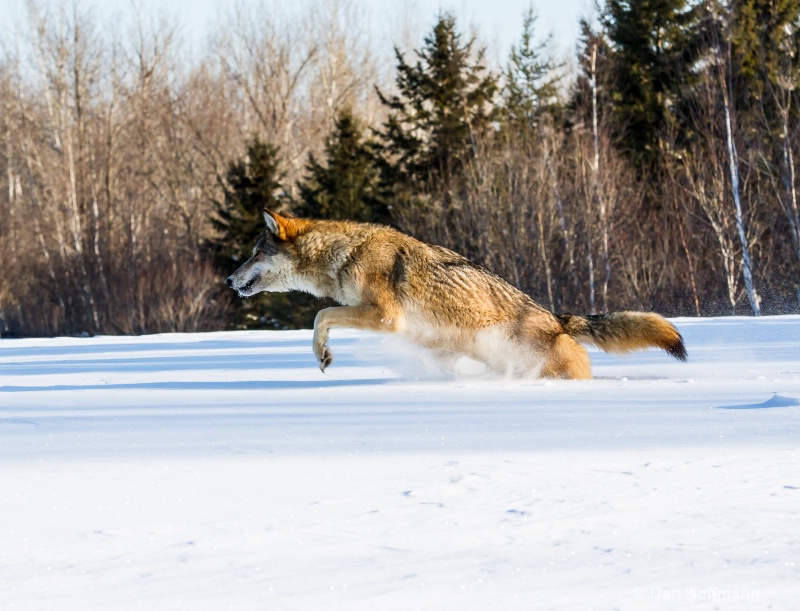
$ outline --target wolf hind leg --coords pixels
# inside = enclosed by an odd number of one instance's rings
[[[545,357],[545,361],[539,375],[544,378],[571,379],[592,379],[590,360],[587,350],[567,334],[561,333],[556,336]]]

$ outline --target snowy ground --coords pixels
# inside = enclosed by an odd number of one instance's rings
[[[592,351],[596,380],[585,382],[504,381],[461,374],[456,380],[431,371],[426,355],[391,338],[353,332],[333,332],[334,365],[320,374],[310,352],[310,332],[251,332],[121,338],[0,340],[0,609],[48,610],[289,609],[437,610],[498,609],[796,608],[800,583],[800,317],[677,320],[690,354],[684,365],[655,350],[623,359]]]

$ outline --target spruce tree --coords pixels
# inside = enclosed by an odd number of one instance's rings
[[[355,220],[369,222],[386,222],[388,218],[388,208],[382,192],[374,144],[364,139],[362,126],[349,107],[345,107],[337,115],[333,132],[326,138],[324,163],[320,163],[312,154],[307,165],[307,180],[299,183],[300,201],[296,209],[299,215],[315,218]]]
[[[800,0],[737,0],[731,2],[728,14],[730,21],[731,40],[737,71],[743,85],[742,89],[755,101],[761,101],[765,96],[765,91],[770,84],[778,83],[782,77],[785,78],[785,65],[787,57],[796,57],[798,50],[798,27],[800,23]]]
[[[537,15],[531,6],[523,15],[523,31],[519,42],[512,47],[509,63],[506,69],[503,92],[504,104],[504,113],[511,129],[516,129],[522,126],[535,126],[543,114],[553,111],[558,103],[558,86],[561,76],[557,71],[564,66],[556,62],[548,53],[553,44],[552,33],[539,43],[535,42]]]
[[[676,123],[676,104],[680,97],[682,80],[686,76],[681,72],[695,15],[686,0],[607,0],[603,23],[611,45],[613,58],[614,108],[613,113],[615,130],[622,146],[641,170],[647,172],[652,170],[663,151],[663,137]]]
[[[214,202],[214,213],[210,220],[218,235],[208,243],[214,252],[215,263],[224,274],[231,274],[243,261],[242,257],[247,251],[247,241],[255,238],[263,227],[263,208],[280,209],[283,203],[281,182],[283,175],[279,168],[280,162],[278,149],[271,144],[262,142],[258,137],[254,137],[247,146],[245,157],[231,162],[228,167],[224,188],[223,200]]]
[[[473,153],[477,136],[488,129],[496,114],[492,101],[498,86],[495,77],[487,72],[483,64],[484,50],[477,51],[473,60],[474,39],[464,40],[457,30],[455,17],[449,13],[442,13],[431,33],[425,38],[423,47],[416,51],[417,61],[412,64],[396,48],[397,67],[396,84],[400,94],[388,97],[378,91],[381,100],[389,109],[388,118],[379,132],[382,142],[383,178],[396,197],[403,200],[425,191],[434,183],[444,186],[443,193],[448,191],[454,177],[458,175],[466,159]]]
[[[725,12],[720,11],[720,30],[727,33],[730,39],[732,65],[731,70],[731,95],[743,133],[750,140],[764,139],[762,145],[772,142],[776,155],[780,156],[783,146],[783,114],[788,110],[793,119],[797,114],[796,91],[800,78],[800,0],[735,0]],[[765,139],[762,133],[765,128],[770,136]]]
[[[280,158],[278,148],[255,137],[247,146],[246,156],[230,163],[226,177],[223,200],[214,203],[214,213],[211,219],[212,226],[217,230],[217,236],[207,244],[223,279],[231,274],[248,258],[255,241],[264,228],[263,209],[280,210],[287,201],[281,183],[284,176],[280,169]],[[248,299],[235,298],[228,319],[228,326],[233,329],[266,328],[299,328],[312,326],[316,308],[316,298],[301,294],[260,293]]]

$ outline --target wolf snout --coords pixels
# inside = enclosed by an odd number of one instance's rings
[[[226,279],[226,285],[231,288],[233,287],[233,283],[232,276],[231,276]]]

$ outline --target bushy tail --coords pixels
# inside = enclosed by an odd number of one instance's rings
[[[607,352],[620,353],[652,347],[661,348],[678,360],[685,361],[688,356],[681,335],[674,326],[658,314],[638,312],[617,312],[600,315],[591,315],[585,316],[566,314],[557,316],[567,334],[579,341],[592,344]]]

